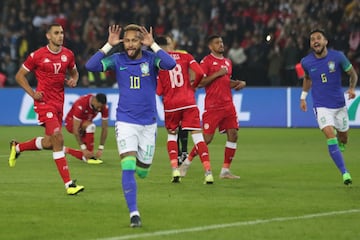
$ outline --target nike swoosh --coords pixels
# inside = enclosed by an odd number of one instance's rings
[[[122,71],[127,69],[127,67],[120,67],[119,70]]]

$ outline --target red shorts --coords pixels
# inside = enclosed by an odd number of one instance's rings
[[[73,133],[73,118],[66,118],[65,121],[65,127],[69,133]]]
[[[63,113],[62,111],[58,111],[55,107],[49,105],[45,105],[39,104],[34,109],[35,111],[38,115],[38,119],[39,125],[41,125],[45,127],[45,134],[50,136],[54,134],[56,132],[61,131]]]
[[[199,111],[197,107],[191,107],[193,108],[189,108],[176,111],[172,112],[165,112],[165,127],[170,130],[175,130],[181,125],[182,129],[187,130],[201,130],[200,119],[200,115]]]
[[[226,130],[231,129],[238,129],[239,127],[238,120],[234,105],[231,105],[224,108],[206,110],[203,114],[203,133],[206,134],[214,134],[216,130],[216,128],[219,128],[219,132],[222,133],[226,132]]]

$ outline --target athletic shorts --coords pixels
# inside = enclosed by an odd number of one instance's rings
[[[73,133],[73,118],[66,118],[65,121],[65,127],[69,133]]]
[[[199,111],[197,107],[190,107],[192,108],[188,108],[171,112],[165,112],[165,127],[170,130],[175,130],[180,126],[181,126],[183,130],[201,130],[200,119],[200,115]]]
[[[342,132],[346,132],[349,128],[349,118],[347,108],[345,107],[334,109],[333,109],[322,107],[313,108],[315,116],[317,120],[319,128],[322,130],[323,128],[327,126],[331,126],[335,127],[338,131]]]
[[[232,129],[238,129],[239,127],[238,120],[234,105],[231,104],[225,108],[205,110],[203,114],[203,133],[206,134],[214,134],[217,128],[218,128],[220,133],[223,133],[227,131],[225,130]]]
[[[151,165],[154,156],[155,150],[155,146],[157,129],[157,125],[156,123],[149,125],[141,125],[123,122],[117,121],[115,124],[115,128],[116,140],[119,154],[130,152],[137,152],[136,156],[139,161],[145,164]]]
[[[50,136],[54,134],[55,132],[60,131],[61,131],[63,112],[62,111],[58,111],[55,107],[52,106],[39,104],[34,109],[34,110],[38,115],[38,124],[44,126],[45,128],[45,134]]]

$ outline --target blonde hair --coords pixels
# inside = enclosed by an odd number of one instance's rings
[[[124,32],[133,30],[134,31],[139,31],[140,33],[140,28],[142,28],[138,25],[136,24],[131,24],[127,25],[124,29]]]

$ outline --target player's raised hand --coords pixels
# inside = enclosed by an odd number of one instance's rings
[[[121,29],[120,25],[110,25],[108,29],[109,34],[108,39],[108,43],[112,46],[114,46],[122,42],[122,39],[120,39],[120,34],[122,29]]]
[[[151,46],[152,43],[154,43],[154,41],[152,28],[151,26],[149,31],[147,31],[147,29],[143,26],[141,26],[140,29],[140,31],[142,34],[143,35],[142,44],[146,46]]]

